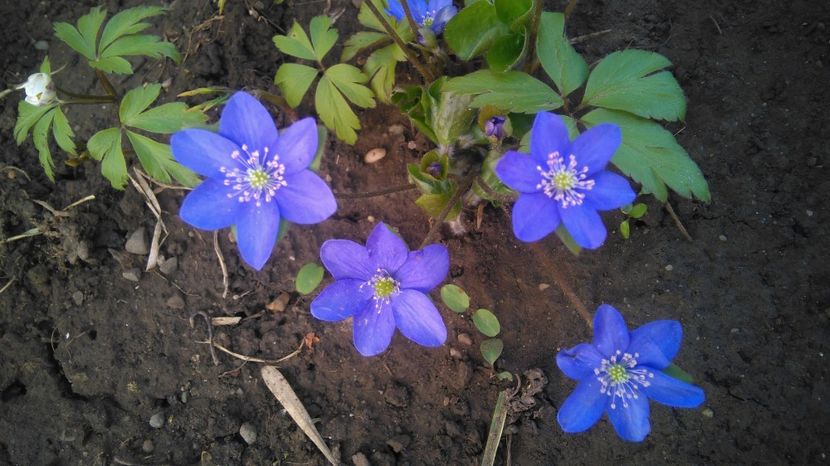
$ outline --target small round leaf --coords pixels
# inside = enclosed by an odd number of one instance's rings
[[[503,351],[503,340],[496,338],[486,340],[481,343],[480,348],[482,355],[489,365],[493,366],[496,360],[499,358]]]
[[[324,269],[319,265],[315,263],[307,263],[299,270],[296,280],[296,290],[300,293],[305,295],[314,291],[321,282],[324,274]]]
[[[441,288],[440,292],[442,300],[446,306],[456,313],[462,313],[466,311],[470,303],[469,297],[463,289],[456,285],[452,284],[447,284]]]
[[[620,232],[623,238],[625,239],[629,239],[630,235],[630,225],[628,220],[624,220],[620,225]]]
[[[500,324],[496,316],[491,311],[481,308],[475,312],[472,318],[475,325],[481,333],[489,337],[494,337],[500,333]]]
[[[641,218],[646,213],[648,209],[647,205],[642,203],[638,203],[633,206],[628,214],[631,217],[637,219]]]

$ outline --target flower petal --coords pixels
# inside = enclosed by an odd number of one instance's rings
[[[278,154],[280,161],[286,167],[286,174],[292,174],[307,168],[313,160],[318,147],[318,135],[317,126],[315,120],[309,117],[301,120],[281,130],[276,146],[276,154]]]
[[[224,185],[222,181],[214,179],[207,179],[186,196],[178,213],[185,222],[197,228],[205,230],[215,230],[227,227],[235,224],[240,215],[242,205],[233,193],[232,188]]]
[[[375,263],[375,267],[383,269],[390,274],[395,274],[397,270],[401,267],[408,257],[409,250],[405,242],[397,235],[390,230],[382,221],[373,230],[367,240],[366,246],[372,259]]]
[[[261,103],[251,95],[241,91],[235,93],[227,102],[221,114],[219,125],[219,134],[231,140],[241,147],[245,144],[249,151],[257,150],[262,151],[267,147],[272,151],[276,148],[278,136],[277,130],[272,117]]]
[[[245,208],[237,223],[237,241],[241,256],[245,262],[257,270],[261,270],[271,255],[278,236],[280,220],[280,209],[276,202],[262,202],[258,207],[254,201],[245,203]]]
[[[634,345],[630,343],[628,348],[625,352],[634,355],[638,365],[644,365],[656,368],[662,370],[670,365],[671,361],[667,359],[659,347],[649,340],[647,341],[641,341]]]
[[[176,161],[199,174],[208,177],[219,177],[224,178],[224,174],[219,170],[223,167],[230,168],[239,164],[229,156],[234,151],[241,150],[234,142],[216,133],[200,129],[186,129],[173,134],[170,140],[171,151]]]
[[[609,397],[600,392],[600,382],[595,378],[588,378],[578,383],[576,388],[561,406],[557,414],[557,420],[564,432],[571,433],[578,433],[586,431],[599,420],[606,408]]]
[[[629,335],[627,327],[621,314],[613,307],[606,304],[601,304],[597,310],[593,321],[594,333],[593,345],[605,356],[609,357],[618,351],[623,352],[627,350],[629,346]]]
[[[654,370],[654,377],[649,379],[650,385],[643,389],[650,399],[671,407],[682,408],[693,408],[697,407],[705,401],[705,395],[703,390],[699,387],[674,378],[660,371]]]
[[[395,328],[395,321],[390,304],[372,300],[367,306],[356,314],[354,318],[353,338],[356,349],[364,356],[373,356],[383,352],[390,344]]]
[[[592,344],[582,343],[570,349],[563,350],[558,353],[556,357],[557,364],[560,369],[567,376],[573,379],[580,380],[595,376],[594,369],[600,367],[603,356]]]
[[[321,259],[325,267],[332,275],[336,280],[347,279],[357,279],[365,282],[369,280],[375,272],[373,263],[369,257],[368,251],[364,246],[349,240],[334,239],[325,241],[321,247],[320,252]]]
[[[607,231],[600,216],[593,206],[588,203],[584,203],[580,205],[573,205],[566,207],[557,204],[558,211],[564,225],[576,243],[580,246],[587,249],[597,249],[603,244],[607,236]]]
[[[436,34],[441,34],[445,28],[446,24],[457,14],[457,9],[454,5],[450,5],[441,8],[436,14],[434,18],[433,23],[431,27],[432,31]]]
[[[398,0],[388,0],[388,7],[387,13],[395,17],[399,21],[403,20],[405,13],[401,4]]]
[[[337,206],[336,201],[330,188],[318,175],[308,170],[303,170],[284,177],[287,185],[280,188],[275,195],[276,200],[279,205],[280,212],[285,219],[291,222],[299,224],[312,224],[321,222],[336,212]]]
[[[534,158],[526,154],[514,151],[508,151],[498,162],[495,168],[495,172],[502,182],[512,189],[522,193],[538,193],[541,189],[539,186],[542,179],[540,172],[537,168],[539,164]]]
[[[620,145],[622,140],[621,132],[619,127],[613,124],[604,123],[595,126],[589,129],[574,140],[571,146],[571,153],[575,155],[580,167],[584,166],[588,166],[588,175],[604,169]]]
[[[650,425],[649,416],[650,410],[647,397],[643,394],[639,394],[636,399],[635,397],[625,399],[627,406],[623,406],[623,401],[618,398],[613,409],[609,406],[608,412],[609,418],[617,433],[622,439],[632,442],[639,442],[645,439],[650,431]]]
[[[318,319],[325,321],[339,321],[354,315],[368,306],[372,296],[371,287],[361,287],[365,281],[353,279],[343,279],[335,281],[323,290],[312,302],[310,306],[312,315]]]
[[[662,352],[666,359],[670,361],[674,359],[680,348],[682,337],[682,327],[679,321],[672,320],[656,320],[643,325],[632,331],[630,335],[631,341],[629,347],[629,352],[635,351],[640,352],[639,346],[646,342],[650,342],[657,346]]]
[[[560,225],[560,218],[556,202],[543,193],[535,193],[531,194],[521,194],[514,205],[512,213],[512,223],[515,236],[521,241],[530,242],[539,240],[551,233]]]
[[[541,112],[536,115],[531,131],[530,144],[531,155],[537,160],[537,163],[546,164],[549,153],[558,152],[565,159],[571,151],[567,127],[560,116],[549,112]]]
[[[445,280],[450,264],[448,251],[445,246],[438,244],[427,245],[423,250],[410,252],[405,262],[397,271],[394,278],[398,280],[402,289],[415,289],[427,293]]]
[[[403,335],[422,346],[435,347],[442,345],[446,341],[447,329],[439,312],[428,296],[419,291],[403,289],[392,300],[392,307],[396,325]]]
[[[587,201],[598,210],[602,211],[616,209],[632,203],[636,197],[635,193],[632,189],[627,179],[615,173],[605,171],[601,171],[591,178],[596,182],[590,191],[585,192]]]

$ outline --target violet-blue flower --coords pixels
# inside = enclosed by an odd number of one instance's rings
[[[452,0],[406,0],[412,14],[413,18],[419,27],[431,29],[433,33],[438,34],[442,33],[446,24],[457,12],[456,7],[452,4]],[[388,0],[388,12],[399,21],[405,20],[405,12],[399,0]]]
[[[282,130],[279,134],[272,118],[263,105],[247,93],[237,92],[228,101],[221,114],[218,133],[200,129],[188,129],[175,133],[170,140],[173,157],[180,163],[207,178],[184,198],[179,214],[183,220],[194,227],[205,230],[216,230],[235,225],[238,246],[242,259],[258,271],[270,257],[278,235],[280,219],[299,224],[311,224],[323,221],[336,211],[336,203],[332,191],[318,175],[308,169],[318,148],[318,133],[314,118],[305,118]]]
[[[310,306],[312,315],[324,321],[338,321],[353,317],[353,339],[355,347],[363,356],[373,356],[382,352],[389,346],[396,327],[406,337],[418,344],[429,347],[440,346],[446,341],[447,331],[442,317],[427,294],[445,279],[449,269],[449,255],[445,246],[438,244],[429,245],[421,250],[409,251],[407,244],[383,223],[378,223],[368,238],[365,247],[352,241],[339,239],[327,240],[321,247],[320,256],[325,267],[336,279],[314,299]]]
[[[648,398],[676,409],[698,407],[706,398],[701,388],[672,377],[664,373],[679,350],[682,336],[682,328],[679,322],[671,320],[653,321],[629,332],[623,318],[617,310],[609,305],[601,305],[594,316],[594,338],[592,343],[583,343],[557,354],[557,364],[566,376],[579,381],[575,390],[565,401],[559,410],[557,419],[564,432],[577,433],[590,429],[606,411],[618,435],[626,441],[641,442],[650,431]]]
[[[494,137],[497,139],[502,139],[504,136],[504,125],[507,119],[503,116],[494,116],[485,121],[485,134],[489,137]]]
[[[598,211],[612,210],[630,204],[636,196],[626,179],[605,169],[621,142],[620,128],[612,124],[602,124],[592,127],[571,142],[565,124],[559,115],[543,112],[536,115],[530,138],[530,155],[514,151],[507,152],[499,161],[495,169],[497,176],[509,187],[519,192],[519,196],[513,208],[512,219],[514,233],[518,239],[527,242],[539,241],[563,224],[576,243],[584,248],[595,249],[603,244],[607,232]]]

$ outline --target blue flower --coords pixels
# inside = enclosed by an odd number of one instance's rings
[[[518,239],[527,242],[539,241],[563,224],[578,245],[584,248],[595,249],[603,244],[607,233],[598,211],[612,210],[630,204],[636,196],[626,179],[604,169],[621,143],[621,130],[614,124],[601,124],[593,127],[571,142],[564,121],[556,114],[543,112],[536,115],[530,138],[530,155],[509,150],[499,161],[494,172],[506,185],[520,193],[512,213],[513,230]]]
[[[618,435],[626,441],[641,442],[650,431],[648,399],[676,408],[695,408],[705,400],[703,389],[674,378],[661,372],[668,367],[680,348],[682,329],[679,322],[670,320],[653,321],[629,332],[623,318],[616,309],[608,305],[600,305],[594,319],[594,338],[592,343],[584,343],[557,353],[557,364],[566,376],[579,381],[575,390],[565,401],[559,410],[557,419],[564,432],[577,433],[590,429],[606,411]]]
[[[449,270],[449,255],[445,246],[438,244],[430,245],[421,250],[410,252],[406,244],[383,223],[379,223],[370,234],[365,247],[349,240],[328,240],[321,247],[320,256],[325,267],[336,280],[319,294],[311,304],[311,312],[316,318],[326,321],[339,321],[353,316],[353,336],[355,348],[364,356],[372,356],[383,352],[389,345],[396,327],[409,339],[423,346],[434,347],[442,345],[446,341],[447,332],[443,319],[427,294],[444,280]]]
[[[183,220],[194,227],[205,230],[216,230],[235,225],[238,246],[243,261],[260,271],[271,254],[277,238],[281,219],[300,224],[311,224],[323,221],[336,211],[336,202],[330,189],[320,177],[308,169],[318,148],[318,133],[314,118],[303,119],[284,129],[279,136],[272,118],[265,108],[253,97],[243,92],[237,92],[229,99],[221,115],[218,134],[202,129],[187,129],[174,134],[171,139],[171,147],[174,158],[181,164],[207,178],[184,199],[179,214]]]
[[[452,5],[452,0],[406,0],[412,14],[413,18],[419,27],[431,29],[434,34],[441,34],[446,24],[457,12],[456,7]],[[388,13],[395,17],[398,21],[405,20],[405,12],[399,0],[388,0],[388,7],[389,5]]]
[[[485,134],[489,137],[493,137],[497,139],[502,139],[504,136],[504,126],[506,118],[502,116],[494,116],[486,121],[485,126]]]

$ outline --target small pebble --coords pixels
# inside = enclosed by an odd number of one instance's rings
[[[146,439],[142,444],[142,451],[145,453],[152,453],[154,449],[154,446],[152,441],[148,439]]]
[[[374,148],[367,152],[364,157],[364,161],[369,164],[375,163],[379,161],[385,157],[387,152],[385,148]]]
[[[673,266],[670,264],[668,265],[666,265],[665,268],[666,271],[671,271],[673,270]]]
[[[326,174],[325,176],[325,180],[329,183],[331,183],[332,179],[333,178],[329,175],[331,174]]]
[[[266,305],[266,309],[272,313],[283,312],[286,308],[290,298],[290,295],[287,293],[281,293],[278,297],[268,304]]]
[[[135,268],[122,272],[122,277],[126,279],[127,280],[134,282],[139,282],[141,273],[139,269]]]
[[[257,439],[257,433],[255,427],[249,422],[245,422],[240,426],[239,433],[245,442],[249,445],[251,445],[255,443]]]
[[[374,217],[370,215],[371,216],[367,216],[367,221],[371,222],[369,223],[374,223],[375,221],[375,217]]]
[[[164,419],[164,415],[161,413],[156,413],[151,417],[149,422],[150,426],[157,429],[161,428],[164,424],[165,420]]]
[[[455,348],[450,348],[449,352],[450,356],[454,359],[462,359],[463,356],[459,350]]]
[[[702,413],[703,416],[707,418],[712,418],[714,415],[713,411],[709,408],[704,408],[701,413]]]
[[[354,466],[371,466],[371,464],[366,457],[362,452],[358,452],[352,456],[351,459]]]
[[[37,50],[43,51],[48,50],[49,46],[48,42],[43,40],[39,40],[34,43],[34,48]]]
[[[731,334],[736,334],[740,332],[740,329],[736,328],[732,328],[730,331]]]
[[[405,126],[398,124],[394,124],[396,125],[391,125],[388,130],[389,134],[398,136],[403,134],[405,130]]]
[[[165,304],[168,308],[176,310],[184,309],[185,305],[184,299],[178,294],[174,294],[165,301]]]
[[[407,147],[408,149],[413,150],[417,149],[417,143],[413,141],[409,141],[411,142],[408,142]]]
[[[184,404],[186,404],[188,402],[189,398],[189,392],[187,391],[183,391],[180,395],[180,401]]]
[[[72,299],[77,306],[81,306],[82,305],[84,300],[84,296],[82,292],[80,291],[76,291],[71,295]]]
[[[459,343],[468,346],[472,345],[472,341],[471,336],[465,333],[462,333],[458,335],[457,339]]]
[[[541,283],[538,285],[538,289],[541,291],[543,291],[550,287],[550,285],[546,283]]]
[[[132,254],[139,255],[145,255],[149,253],[149,247],[147,242],[144,228],[140,227],[133,232],[129,237],[125,245],[126,251]]]
[[[727,237],[724,235],[719,235],[718,239],[723,242],[727,241]]]
[[[165,260],[159,264],[159,271],[168,276],[177,270],[178,262],[176,257],[172,257]]]
[[[806,210],[806,214],[808,217],[812,217],[814,215],[814,211],[810,210]]]

